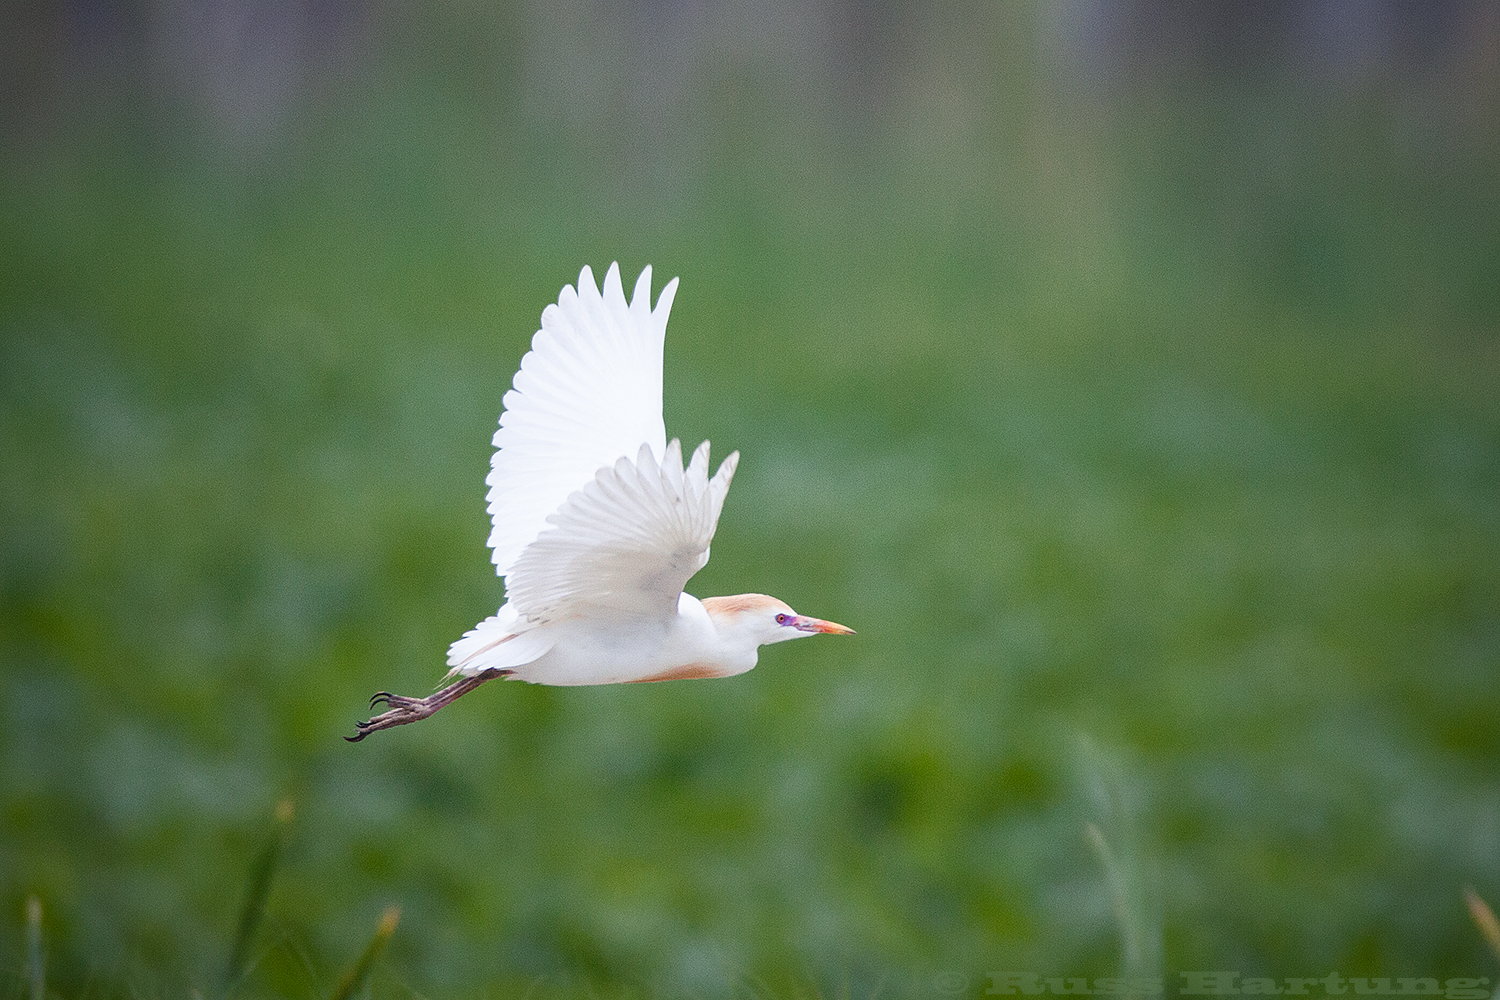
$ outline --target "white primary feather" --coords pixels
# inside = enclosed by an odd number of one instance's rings
[[[601,294],[590,267],[582,268],[577,287],[564,286],[557,303],[544,309],[539,329],[504,399],[505,411],[493,439],[496,450],[489,475],[488,509],[494,522],[489,541],[498,574],[508,576],[522,552],[548,528],[547,519],[601,469],[646,447],[659,459],[665,455],[666,437],[662,414],[662,375],[665,328],[678,283],[675,278],[664,287],[653,311],[650,304],[650,266],[642,271],[629,304],[625,301],[617,264],[610,265]]]

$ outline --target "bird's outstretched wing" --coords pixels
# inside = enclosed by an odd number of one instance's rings
[[[711,480],[708,475],[708,441],[701,444],[684,470],[679,441],[672,440],[660,464],[644,444],[633,461],[624,457],[602,470],[548,519],[552,527],[524,549],[507,578],[507,598],[521,616],[538,625],[566,617],[656,617],[664,620],[677,613],[677,601],[687,580],[708,561],[710,544],[738,459],[738,451],[727,457]]]
[[[650,304],[651,267],[643,269],[628,305],[624,297],[617,264],[610,265],[601,294],[590,267],[583,267],[577,287],[564,286],[557,303],[543,310],[540,328],[504,399],[505,411],[493,439],[496,450],[489,475],[488,509],[494,525],[489,540],[498,574],[507,576],[524,550],[548,528],[547,519],[575,492],[591,481],[597,471],[639,451],[644,444],[658,459],[665,454],[666,439],[662,413],[662,371],[665,328],[678,280],[666,284],[653,311]]]

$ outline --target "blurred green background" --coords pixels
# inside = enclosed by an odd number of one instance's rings
[[[404,916],[368,987],[376,997],[979,996],[994,969],[1080,977],[1220,968],[1252,976],[1500,976],[1462,905],[1463,886],[1500,900],[1500,14],[1484,2],[1197,4],[1092,0],[967,5],[819,2],[399,4],[376,0],[80,0],[5,6],[0,25],[0,989],[25,990],[25,899],[39,898],[50,996],[215,996],[253,869],[283,798],[296,806],[238,996],[326,997],[391,903]],[[372,691],[430,692],[449,643],[503,600],[485,548],[484,475],[501,398],[545,306],[585,263],[682,278],[666,347],[668,433],[745,454],[697,595],[765,591],[860,634],[773,648],[741,679],[593,689],[490,685],[428,723],[345,744]]]

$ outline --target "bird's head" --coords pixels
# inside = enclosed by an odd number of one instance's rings
[[[784,602],[776,598],[759,594],[744,594],[732,596],[707,598],[702,602],[720,635],[735,634],[753,640],[756,645],[770,644],[820,633],[839,634],[854,634],[854,630],[836,623],[798,614]]]

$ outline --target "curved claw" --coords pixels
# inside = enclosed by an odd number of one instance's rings
[[[369,735],[369,731],[366,729],[367,723],[361,722],[356,722],[356,728],[358,731],[356,735],[343,737],[347,742],[359,742]]]
[[[381,703],[389,704],[389,700],[392,696],[391,692],[381,691],[372,695],[369,705],[372,709]]]

